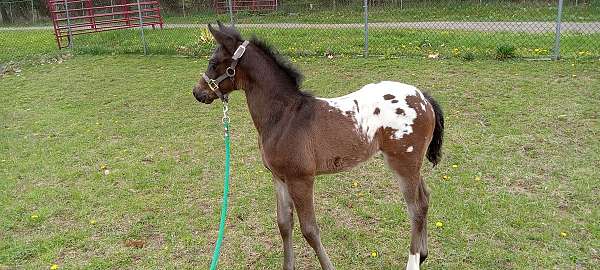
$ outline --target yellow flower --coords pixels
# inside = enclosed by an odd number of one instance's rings
[[[445,180],[451,179],[450,178],[450,177],[446,175],[445,174],[442,178]]]
[[[354,188],[358,187],[358,182],[357,181],[353,181],[352,186]]]
[[[482,179],[478,176],[476,176],[475,179],[476,181],[480,181]]]
[[[56,264],[52,264],[50,268],[51,270],[55,270],[59,269],[59,266]]]
[[[39,218],[40,217],[36,214],[32,214],[31,217],[32,220],[35,220]]]
[[[370,256],[374,258],[378,256],[378,255],[377,251],[372,251],[370,255]]]
[[[435,226],[439,228],[443,227],[444,224],[440,221],[439,221],[435,223]]]
[[[458,165],[457,164],[453,164],[452,167],[453,168],[458,168]]]
[[[97,223],[97,221],[93,219],[88,222],[92,225],[93,225]]]
[[[567,232],[562,231],[561,233],[560,231],[560,236],[563,237],[567,237],[568,236]]]

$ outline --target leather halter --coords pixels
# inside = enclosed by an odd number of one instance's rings
[[[201,77],[205,80],[209,87],[222,101],[226,101],[228,98],[227,94],[223,94],[219,89],[219,84],[228,77],[233,80],[236,73],[235,69],[237,65],[239,60],[245,52],[246,48],[250,41],[246,40],[237,48],[232,57],[233,60],[231,64],[226,70],[225,72],[215,79],[210,79],[204,72]]]

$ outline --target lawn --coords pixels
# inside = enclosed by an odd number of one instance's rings
[[[401,9],[398,1],[398,5],[375,5],[369,7],[369,21],[378,22],[419,21],[555,21],[558,9],[556,4],[512,2],[498,3],[489,3],[481,5],[470,3],[452,3],[442,2],[438,3],[430,1],[426,3],[407,3]],[[261,13],[240,12],[235,14],[235,23],[360,23],[364,21],[364,11],[359,0],[358,5],[342,6],[335,9],[331,7],[314,5],[311,11],[309,4],[289,5],[282,5],[277,12]],[[563,21],[583,22],[600,20],[600,5],[594,2],[589,4],[576,6],[565,4],[562,17]],[[182,16],[182,12],[176,13],[165,12],[165,22],[170,23],[206,23],[214,21],[216,17],[224,21],[229,21],[228,13],[216,14],[211,11],[196,12],[187,10],[187,16]]]
[[[441,58],[459,58],[494,59],[498,46],[511,46],[515,48],[514,56],[518,58],[548,58],[552,53],[554,38],[553,33],[541,34],[509,33],[505,32],[491,33],[467,31],[371,29],[369,39],[369,54],[373,56],[395,57],[402,56],[426,57],[436,55]],[[290,56],[322,56],[329,54],[348,57],[362,55],[364,51],[364,35],[362,29],[270,29],[242,28],[241,31],[247,36],[256,35],[270,41],[283,53]],[[160,55],[201,56],[210,55],[214,47],[212,38],[206,29],[190,28],[182,29],[145,30],[149,54]],[[0,47],[7,48],[0,51],[0,63],[25,58],[33,58],[59,54],[51,32],[47,30],[33,30],[29,31],[4,31],[0,36]],[[74,37],[74,53],[94,55],[109,54],[143,54],[143,48],[138,30],[121,30]],[[573,59],[597,59],[600,54],[600,34],[567,34],[561,38],[561,57]]]
[[[77,55],[59,62],[23,64],[21,73],[0,78],[0,230],[0,269],[45,269],[56,263],[62,269],[142,269],[207,268],[217,231],[222,187],[223,148],[220,104],[201,105],[194,100],[190,90],[206,66],[206,60],[168,56],[99,56]],[[465,62],[457,59],[432,60],[409,58],[389,59],[335,58],[331,60],[319,58],[293,58],[293,62],[306,74],[305,86],[319,96],[330,97],[346,94],[369,82],[390,79],[413,84],[432,93],[446,111],[446,132],[443,161],[436,169],[424,168],[424,176],[432,192],[429,220],[430,253],[425,269],[591,269],[600,264],[600,214],[597,206],[600,153],[599,132],[600,82],[599,63],[575,61],[542,62],[489,60]],[[409,246],[409,226],[403,203],[392,175],[379,156],[347,173],[318,177],[316,191],[317,212],[324,243],[337,269],[403,269]],[[260,160],[256,135],[241,93],[235,93],[231,100],[232,134],[232,179],[230,211],[220,269],[279,269],[282,254],[275,216],[274,187]],[[296,226],[295,243],[298,269],[316,269],[318,262]]]

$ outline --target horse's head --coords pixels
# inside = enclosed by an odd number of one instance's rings
[[[204,74],[203,73],[198,82],[193,89],[194,97],[200,102],[209,104],[216,99],[227,95],[238,88],[238,79],[236,66],[241,57],[244,53],[246,44],[240,34],[235,28],[223,26],[220,22],[217,22],[219,28],[215,29],[209,23],[208,28],[211,33],[217,42],[217,46],[214,51],[209,61],[208,67]]]

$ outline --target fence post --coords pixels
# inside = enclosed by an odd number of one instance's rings
[[[368,0],[364,0],[364,43],[364,56],[365,58],[368,57]]]
[[[141,5],[139,0],[137,0],[138,14],[140,27],[141,39],[143,46],[144,55],[147,55],[147,44],[144,33],[143,19],[142,14],[142,10]]]
[[[559,0],[558,3],[558,11],[556,19],[556,25],[555,42],[554,46],[552,60],[556,60],[560,59],[560,48],[561,28],[561,20],[563,5],[563,0]]]
[[[65,14],[67,18],[67,22],[68,38],[68,48],[72,49],[73,45],[73,39],[71,25],[70,17],[67,0],[64,1]]]
[[[233,0],[229,0],[227,1],[228,3],[228,7],[229,11],[230,21],[231,26],[234,26],[234,22],[233,11],[232,4]]]
[[[34,6],[33,0],[31,0],[31,6],[32,22],[35,23],[36,19],[35,11]]]

